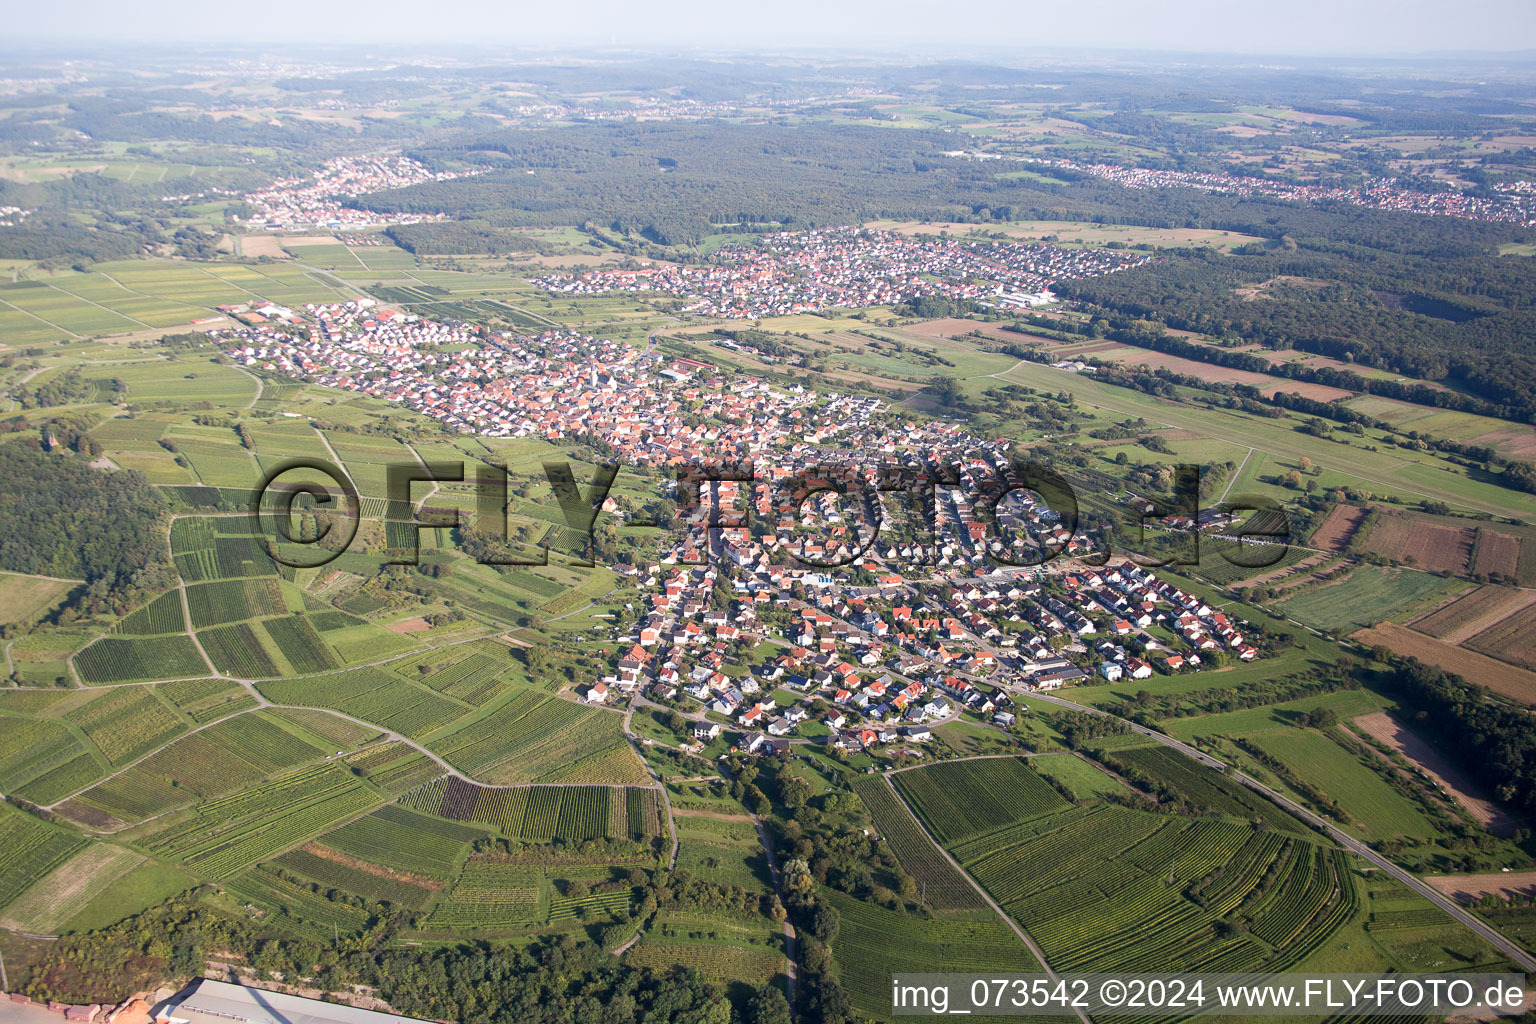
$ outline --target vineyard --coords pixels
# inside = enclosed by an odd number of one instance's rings
[[[985,908],[985,903],[959,872],[955,870],[923,832],[908,810],[895,795],[882,776],[864,776],[856,778],[852,787],[864,804],[876,829],[899,860],[904,870],[918,882],[928,904],[936,910],[972,910]]]
[[[506,655],[498,658],[491,654],[476,652],[462,660],[432,673],[421,680],[426,685],[439,692],[482,707],[494,694],[499,693],[501,676],[507,670]]]
[[[72,802],[98,809],[125,823],[251,786],[274,774],[320,759],[325,752],[294,736],[260,714],[246,714],[178,740],[119,775],[83,793]]]
[[[456,821],[474,821],[493,826],[509,837],[544,844],[556,838],[570,842],[604,838],[640,840],[662,832],[660,802],[655,790],[604,786],[528,786],[501,789],[481,786],[448,776],[413,791],[399,801],[404,807]]]
[[[161,684],[155,689],[199,725],[256,706],[256,701],[243,686],[227,680],[217,679],[192,679]]]
[[[663,971],[678,966],[693,968],[708,977],[728,981],[743,980],[755,985],[765,984],[786,971],[786,962],[783,953],[740,946],[659,940],[647,935],[625,955],[626,962],[633,966]]]
[[[1300,839],[1257,831],[1242,822],[1185,819],[1099,805],[1032,821],[955,846],[955,855],[1007,911],[1029,929],[1054,967],[1063,970],[1188,970],[1231,971],[1278,968],[1295,962],[1358,909],[1357,897],[1340,853]],[[1213,929],[1217,917],[1242,920],[1246,926],[1223,934]]]
[[[186,588],[186,597],[193,627],[197,629],[250,619],[282,615],[287,611],[278,583],[272,579],[232,580],[191,585]]]
[[[181,678],[205,675],[209,671],[189,637],[183,634],[156,637],[136,638],[109,636],[92,643],[74,656],[73,662],[81,677],[87,683],[123,682]]]
[[[372,791],[339,764],[330,762],[292,772],[264,785],[200,805],[191,819],[175,821],[148,837],[148,849],[159,856],[178,859],[199,872],[210,877],[227,877],[252,862],[266,859],[321,832],[334,823],[366,809],[377,800]]]
[[[945,845],[1065,808],[1069,804],[1021,758],[990,758],[947,762],[915,770],[899,772],[890,776],[895,787],[938,841]]]
[[[547,886],[541,872],[537,869],[502,863],[470,860],[445,898],[433,910],[429,923],[446,927],[505,926],[534,925],[546,919],[548,911]]]
[[[450,877],[474,840],[484,835],[483,831],[429,817],[398,806],[388,806],[322,836],[320,842],[331,848],[359,858],[405,871],[446,878]]]
[[[0,792],[11,792],[82,755],[83,748],[62,723],[0,715]]]
[[[871,905],[834,890],[826,890],[824,896],[839,915],[840,927],[833,948],[839,979],[857,1010],[875,1020],[891,1020],[891,974],[931,972],[939,965],[947,972],[1029,974],[1040,972],[1040,965],[1018,937],[989,910],[954,919],[932,919]]]
[[[172,590],[161,595],[123,618],[114,628],[115,633],[137,636],[178,633],[185,632],[186,628],[179,590]]]
[[[378,868],[364,862],[343,863],[344,856],[322,847],[312,845],[282,854],[273,862],[283,869],[313,881],[328,890],[337,890],[360,897],[369,902],[385,902],[417,910],[423,909],[442,885],[434,879],[420,878],[421,884],[414,884],[407,875]]]
[[[439,729],[468,713],[468,709],[422,686],[411,683],[391,672],[374,668],[362,668],[313,678],[269,681],[260,684],[260,691],[273,703],[331,708],[413,738],[419,738]]]
[[[0,803],[0,908],[8,905],[24,890],[85,844],[85,840]]]
[[[339,660],[333,650],[304,618],[297,615],[264,620],[262,625],[278,649],[297,673],[302,675],[317,674],[339,667]]]
[[[67,713],[64,717],[82,728],[88,737],[114,766],[124,764],[160,746],[186,728],[178,715],[146,688],[122,688],[107,693]]]
[[[198,639],[210,659],[221,673],[239,678],[252,679],[268,678],[278,674],[277,666],[262,645],[252,626],[245,622],[203,630],[198,633]]]
[[[1160,745],[1126,750],[1103,756],[1105,762],[1133,781],[1149,780],[1170,789],[1191,806],[1209,813],[1252,819],[1262,819],[1274,827],[1311,837],[1311,831],[1305,824],[1274,804],[1215,770],[1198,764],[1168,748]]]
[[[520,690],[492,714],[456,733],[429,744],[433,751],[463,772],[498,784],[543,781],[590,782],[600,784],[644,783],[650,779],[622,736],[620,716],[533,691]]]
[[[293,918],[311,924],[310,937],[322,940],[338,933],[345,934],[360,931],[368,924],[369,916],[364,910],[339,901],[334,901],[306,886],[284,877],[276,869],[260,866],[223,884],[224,890],[241,902],[265,908],[285,918],[285,924],[290,926]]]

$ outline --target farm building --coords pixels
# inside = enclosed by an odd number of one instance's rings
[[[232,1021],[254,1024],[397,1024],[401,1022],[420,1024],[417,1019],[258,989],[207,979],[199,979],[155,1010],[156,1024],[227,1024]]]

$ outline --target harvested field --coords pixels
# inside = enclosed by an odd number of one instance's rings
[[[1145,365],[1153,370],[1166,369],[1176,373],[1194,376],[1206,381],[1240,383],[1260,388],[1278,384],[1275,378],[1266,374],[1226,367],[1160,352],[1148,350],[1135,352],[1115,361],[1128,366]]]
[[[1333,402],[1353,397],[1354,392],[1319,384],[1297,381],[1287,381],[1262,388],[1262,393],[1268,398],[1277,393],[1290,393],[1325,402]]]
[[[1479,577],[1498,575],[1513,580],[1517,573],[1521,544],[1520,538],[1486,528],[1480,528],[1477,532],[1477,540],[1473,570]]]
[[[1479,787],[1446,760],[1420,737],[1404,727],[1387,712],[1377,712],[1352,719],[1355,730],[1391,747],[1416,765],[1439,787],[1470,813],[1482,826],[1500,834],[1510,834],[1517,826],[1519,821],[1488,798]]]
[[[1473,875],[1425,876],[1422,880],[1444,894],[1464,903],[1470,903],[1484,895],[1497,894],[1505,898],[1516,896],[1524,897],[1536,894],[1536,872],[1527,871]]]
[[[297,236],[288,236],[281,239],[283,246],[287,248],[339,244],[337,238],[332,235],[301,235]]]
[[[1470,443],[1493,448],[1511,457],[1524,460],[1536,460],[1536,429],[1520,426],[1513,426],[1472,438]]]
[[[1536,669],[1536,606],[1527,606],[1466,641],[1465,646],[1493,657],[1527,669]],[[1536,696],[1529,701],[1536,704]]]
[[[1536,673],[1504,663],[1473,650],[1447,643],[1392,623],[1384,623],[1356,631],[1350,638],[1368,646],[1383,645],[1400,654],[1410,656],[1458,675],[1493,692],[1525,704],[1536,705]]]
[[[1433,572],[1464,573],[1470,560],[1477,531],[1469,527],[1444,526],[1413,519],[1382,509],[1369,533],[1361,541],[1362,549],[1400,563]]]
[[[1451,644],[1460,644],[1518,611],[1536,603],[1536,591],[1526,591],[1486,584],[1410,623],[1415,630]]]
[[[1025,336],[1013,331],[1005,330],[1001,326],[962,318],[944,318],[901,326],[899,330],[903,333],[934,339],[952,339],[978,331],[992,338],[1002,341],[1015,341]],[[1037,340],[1048,341],[1053,339],[1042,339]]]
[[[1314,553],[1283,567],[1266,571],[1239,581],[1240,586],[1263,586],[1290,576],[1300,576],[1327,560],[1328,556],[1320,553]]]
[[[416,617],[389,624],[386,628],[398,634],[406,634],[425,631],[432,627],[424,618]]]
[[[248,257],[257,257],[265,256],[275,259],[286,259],[290,257],[283,247],[283,242],[292,240],[263,235],[249,235],[239,239],[241,255]]]
[[[1362,507],[1341,504],[1334,507],[1312,535],[1309,546],[1339,552],[1344,551],[1367,514],[1367,510]]]

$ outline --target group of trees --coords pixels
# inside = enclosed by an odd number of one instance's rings
[[[139,472],[94,469],[81,456],[65,450],[46,454],[36,442],[16,441],[0,447],[0,506],[7,511],[0,519],[0,568],[14,572],[83,579],[90,598],[105,598],[115,590],[129,586],[149,567],[165,563],[163,499]]]

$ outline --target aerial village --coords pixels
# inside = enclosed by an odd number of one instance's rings
[[[613,292],[658,293],[687,298],[683,311],[731,320],[811,312],[832,307],[855,308],[906,302],[925,297],[972,301],[984,306],[1030,307],[1051,301],[1048,286],[1057,280],[1098,276],[1133,267],[1151,259],[1144,254],[1093,249],[906,236],[892,231],[851,227],[765,234],[756,245],[725,246],[716,252],[714,261],[704,265],[652,264],[636,269],[598,269],[576,274],[550,274],[532,281],[554,293],[585,295]]]
[[[994,153],[951,151],[946,156],[974,160],[1011,162],[1088,174],[1131,189],[1189,188],[1209,193],[1245,198],[1260,197],[1312,205],[1341,204],[1388,210],[1526,225],[1536,224],[1536,192],[1528,181],[1501,182],[1490,185],[1491,196],[1447,186],[1438,192],[1406,187],[1397,178],[1373,178],[1356,187],[1298,183],[1253,176],[1080,162],[1062,158],[1017,157]]]
[[[936,418],[902,420],[874,398],[773,385],[702,363],[566,330],[510,338],[467,323],[435,321],[361,300],[307,307],[292,320],[211,330],[237,364],[400,404],[468,435],[599,441],[622,466],[654,466],[679,508],[680,527],[649,556],[613,567],[637,585],[636,616],[615,626],[614,660],[581,693],[589,703],[655,702],[687,714],[704,744],[723,735],[749,751],[782,750],[797,742],[824,742],[843,750],[925,743],[934,727],[964,713],[1007,729],[1021,712],[1015,697],[1081,683],[1147,679],[1263,657],[1266,642],[1259,627],[1225,614],[1152,570],[1122,559],[1088,567],[1089,543],[1064,528],[1056,511],[1020,490],[998,503],[990,524],[979,521],[975,498],[1007,466],[1012,444]],[[900,495],[878,489],[893,474],[923,474],[943,467],[953,481],[915,516]],[[697,469],[709,465],[750,466],[749,482]]]

